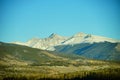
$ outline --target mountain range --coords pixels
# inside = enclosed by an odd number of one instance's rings
[[[61,36],[57,34],[53,33],[47,38],[33,38],[24,43],[22,42],[11,42],[13,43],[23,45],[29,46],[35,48],[46,50],[49,50],[54,51],[54,47],[60,45],[73,45],[83,43],[90,43],[91,44],[97,42],[95,43],[103,42],[108,41],[106,42],[116,43],[120,42],[120,40],[117,40],[110,38],[99,36],[88,34],[86,34],[81,32],[79,33],[78,33],[70,37],[67,37]]]
[[[120,61],[119,57],[120,55],[120,40],[118,40],[110,38],[99,36],[95,35],[87,34],[81,32],[79,33],[78,33],[70,37],[67,37],[61,36],[57,34],[53,33],[47,38],[33,38],[24,43],[22,42],[12,42],[15,44],[23,45],[44,50],[54,51],[58,53],[62,53],[67,54],[72,53],[70,54],[75,54],[88,58],[92,59],[107,60],[115,60]]]

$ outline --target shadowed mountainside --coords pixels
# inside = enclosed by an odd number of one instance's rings
[[[120,61],[120,57],[119,59],[120,55],[120,47],[119,46],[120,44],[118,43],[103,42],[99,43],[92,43],[94,44],[85,43],[70,45],[64,45],[56,46],[55,48],[56,52],[60,52],[68,54],[71,53],[86,57],[91,59],[106,60]]]

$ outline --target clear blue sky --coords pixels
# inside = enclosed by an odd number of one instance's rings
[[[56,33],[60,35],[66,36],[70,36],[76,34],[74,33],[83,32],[90,34],[99,35],[113,38],[118,39],[120,39],[120,0],[0,0],[0,41],[6,42],[17,41],[26,41],[34,37],[40,37],[42,38],[47,37],[52,33]]]

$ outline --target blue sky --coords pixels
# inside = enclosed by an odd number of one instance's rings
[[[47,37],[52,33],[56,33],[60,35],[67,36],[71,36],[75,34],[75,33],[82,32],[90,34],[99,35],[113,38],[118,39],[120,39],[120,0],[0,0],[0,41],[6,42],[17,41],[26,41],[34,37],[38,37],[42,38]]]

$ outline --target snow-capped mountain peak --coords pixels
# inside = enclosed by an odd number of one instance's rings
[[[69,38],[63,42],[64,45],[71,44],[73,45],[74,44],[87,43],[91,43],[89,44],[96,42],[97,43],[101,42],[105,42],[105,41],[113,43],[120,42],[119,40],[117,40],[110,38],[99,36],[89,34],[81,33],[82,32],[78,33]]]
[[[66,38],[67,40],[67,37],[64,37],[54,33],[52,33],[49,37],[45,38],[33,38],[27,41],[26,44],[28,46],[35,48],[37,48],[45,50],[52,50],[50,49],[54,50],[54,46],[60,45]]]
[[[80,32],[81,33],[78,33],[70,37],[66,37],[58,35],[58,34],[53,33],[47,38],[33,38],[29,40],[25,43],[19,42],[15,42],[15,44],[25,45],[28,46],[41,49],[48,50],[54,50],[54,47],[60,45],[71,45],[85,43],[91,43],[89,44],[103,42],[107,41],[108,42],[115,43],[120,42],[120,40],[117,40],[101,36],[98,36],[84,33]]]

